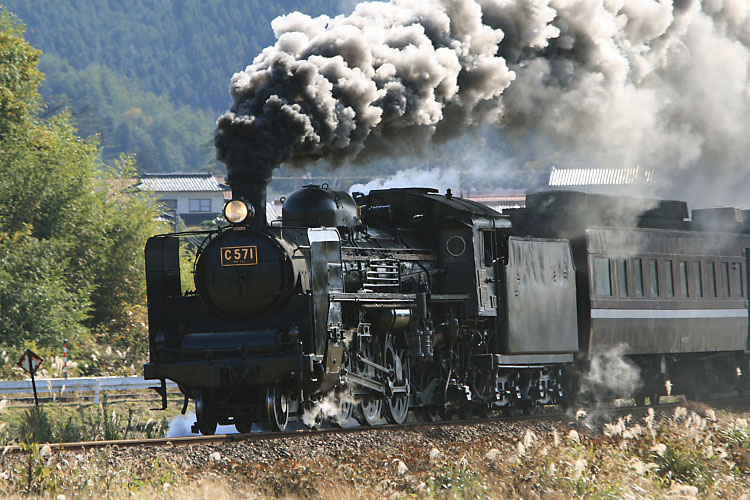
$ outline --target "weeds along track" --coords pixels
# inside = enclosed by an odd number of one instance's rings
[[[283,440],[334,435],[393,431],[420,432],[438,428],[468,426],[486,423],[497,423],[532,424],[544,421],[556,421],[574,428],[599,429],[604,425],[626,415],[641,416],[652,410],[657,418],[669,415],[678,407],[698,409],[711,408],[725,410],[750,410],[750,397],[714,400],[705,402],[673,402],[649,406],[634,406],[600,405],[577,409],[562,410],[553,408],[546,412],[527,415],[504,416],[492,418],[477,418],[423,422],[409,421],[403,424],[387,424],[371,426],[355,426],[344,428],[320,428],[281,432],[261,432],[163,438],[107,440],[63,443],[47,443],[51,451],[64,452],[76,452],[107,448],[170,447],[184,447],[223,443]],[[1,455],[29,453],[29,450],[17,445],[10,445],[3,448]]]

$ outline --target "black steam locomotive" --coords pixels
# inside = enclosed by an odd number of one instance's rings
[[[324,419],[341,426],[353,420],[372,426],[384,421],[403,423],[411,410],[418,419],[436,420],[453,416],[535,410],[539,405],[568,404],[579,392],[581,370],[596,353],[618,346],[641,373],[642,384],[634,395],[637,401],[656,400],[669,391],[699,398],[710,392],[744,389],[748,372],[747,250],[750,246],[750,232],[742,220],[743,212],[732,209],[695,210],[689,221],[686,203],[564,192],[529,194],[526,207],[501,214],[478,203],[428,189],[390,189],[355,195],[308,185],[285,199],[282,220],[266,224],[264,197],[231,200],[225,207],[226,227],[206,233],[194,264],[195,290],[183,294],[178,253],[184,233],[151,237],[146,246],[149,319],[150,362],[144,367],[146,379],[161,379],[165,406],[164,378],[176,381],[187,400],[195,400],[196,429],[205,434],[215,433],[217,423],[232,424],[243,433],[259,422],[281,431],[301,416],[311,426]]]

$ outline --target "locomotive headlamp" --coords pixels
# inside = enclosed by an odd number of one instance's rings
[[[227,203],[224,208],[224,216],[227,221],[232,224],[240,224],[250,219],[254,216],[254,208],[248,203],[243,200],[235,199]]]

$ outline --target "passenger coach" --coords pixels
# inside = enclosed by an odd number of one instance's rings
[[[644,385],[637,399],[642,400],[648,395],[654,401],[668,392],[686,394],[692,398],[702,398],[709,392],[719,392],[735,386],[748,370],[746,355],[748,344],[747,259],[750,240],[741,210],[715,209],[694,210],[690,221],[686,202],[660,201],[569,192],[530,194],[526,209],[511,212],[515,230],[547,237],[568,237],[571,242],[577,269],[579,340],[583,353],[589,358],[600,352],[616,349],[629,356],[640,368]]]

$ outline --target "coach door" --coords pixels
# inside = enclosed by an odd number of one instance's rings
[[[745,269],[744,282],[740,284],[742,292],[742,296],[749,298],[748,289],[750,289],[750,281],[748,281],[750,278],[750,248],[744,248],[745,265]],[[746,345],[746,351],[750,351],[750,322],[748,322],[748,335]],[[746,310],[748,309],[748,305],[750,301],[746,300],[745,303]]]

